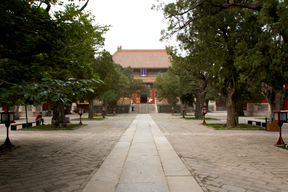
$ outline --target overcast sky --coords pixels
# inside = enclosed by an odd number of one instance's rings
[[[161,37],[161,30],[167,28],[167,20],[164,20],[163,12],[151,10],[152,5],[158,3],[157,0],[90,0],[85,10],[91,10],[92,14],[96,17],[95,22],[101,25],[111,25],[110,29],[105,35],[105,47],[103,47],[113,55],[116,51],[118,46],[122,46],[122,49],[165,49],[165,45],[176,45],[176,41],[164,42],[160,42],[159,40]],[[164,0],[165,3],[174,2],[177,0]],[[78,0],[76,0],[74,4],[79,5]],[[80,6],[84,4],[85,0],[80,3]]]

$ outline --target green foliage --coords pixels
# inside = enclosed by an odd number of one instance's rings
[[[57,80],[48,78],[43,78],[41,82],[42,83],[35,83],[30,86],[16,86],[24,90],[29,90],[17,93],[24,96],[24,100],[29,103],[34,102],[39,103],[42,101],[47,101],[51,103],[64,104],[69,106],[72,101],[68,98],[75,97],[79,97],[79,95],[82,95],[88,92],[95,92],[90,87],[91,82],[92,83],[99,83],[99,81],[95,79],[86,80],[84,79],[76,80],[73,78],[71,78],[66,81]]]
[[[83,125],[79,124],[71,124],[67,127],[60,127],[62,128],[56,127],[51,127],[51,125],[41,125],[27,128],[29,129],[33,129],[48,130],[60,130],[58,129],[65,130],[72,130]]]
[[[288,19],[288,1],[252,1],[246,1],[242,0],[236,1],[230,0],[226,1],[222,0],[210,1],[183,0],[165,5],[162,1],[156,9],[163,9],[165,18],[169,19],[169,26],[166,31],[162,32],[163,36],[162,39],[170,38],[173,34],[177,33],[177,39],[181,42],[181,46],[194,60],[193,64],[202,62],[202,68],[208,72],[211,78],[209,81],[213,88],[224,96],[228,95],[229,91],[236,93],[233,98],[237,103],[241,103],[246,100],[255,100],[259,102],[263,97],[258,94],[262,92],[268,100],[272,98],[270,105],[278,102],[278,107],[282,105],[276,100],[277,94],[281,98],[282,102],[288,95],[283,86],[287,83],[287,66]]]
[[[178,101],[178,97],[180,97],[181,93],[180,85],[180,81],[179,76],[178,76],[173,73],[171,68],[169,68],[167,72],[163,74],[161,73],[158,74],[156,79],[153,85],[158,90],[158,94],[157,98],[160,100],[164,99],[162,98],[167,98],[168,102],[169,103],[175,106]]]
[[[97,117],[92,119],[86,118],[81,118],[82,119],[81,120],[84,120],[84,121],[87,120],[101,120],[106,119],[102,117],[102,118]],[[80,120],[80,117],[75,119],[71,119],[74,120]],[[100,116],[99,114],[98,116]]]
[[[190,118],[185,117],[185,120],[203,120],[204,118],[193,118],[195,117],[192,118],[188,117]],[[218,120],[220,119],[214,118],[205,117],[205,121],[206,120]]]
[[[134,79],[133,70],[131,67],[128,67],[123,69],[121,65],[117,64],[114,63],[114,67],[119,77],[118,81],[114,88],[102,93],[99,99],[105,103],[109,103],[112,106],[116,106],[117,101],[123,96],[125,97],[132,98],[132,94],[134,93],[141,94],[148,94],[150,90],[146,88],[141,79]]]
[[[287,28],[283,28],[277,23],[280,21],[285,25],[287,18],[283,19],[279,17],[282,14],[287,16],[287,7],[285,2],[273,1],[236,1],[225,1],[221,0],[213,1],[204,1],[184,0],[166,5],[162,4],[164,14],[169,20],[169,26],[166,32],[163,32],[163,39],[168,38],[177,32],[177,39],[181,44],[181,48],[186,51],[186,58],[180,62],[179,71],[188,69],[191,76],[195,78],[201,74],[206,76],[209,84],[219,93],[223,96],[227,103],[227,122],[228,126],[237,126],[238,122],[237,118],[236,107],[241,106],[244,101],[255,99],[255,94],[258,100],[262,99],[256,93],[260,93],[263,82],[283,89],[283,81],[286,77],[286,62],[285,45],[286,39],[285,35]],[[275,78],[276,74],[280,74],[280,78]],[[268,74],[268,70],[273,71]]]
[[[93,92],[88,93],[83,96],[84,99],[96,99],[94,98],[100,99],[103,94],[108,91],[115,88],[117,86],[119,79],[119,75],[115,69],[114,66],[114,62],[110,53],[105,50],[102,50],[104,51],[98,53],[97,57],[93,60],[93,62],[91,66],[93,73],[94,76],[98,76],[101,80],[102,83],[95,83],[90,86],[93,90]]]
[[[0,106],[12,106],[18,104],[36,104],[42,101],[49,101],[59,103],[67,103],[77,99],[81,94],[94,91],[89,87],[94,83],[98,84],[100,81],[98,76],[94,75],[91,66],[93,62],[95,52],[103,45],[104,39],[101,35],[107,31],[106,26],[92,25],[93,17],[90,12],[82,13],[79,8],[73,4],[65,5],[63,11],[58,11],[53,14],[49,12],[51,5],[58,2],[55,0],[42,1],[24,0],[4,0],[0,5],[0,26],[1,30],[0,43]],[[46,8],[42,8],[44,4],[46,4]]]
[[[263,130],[266,128],[262,127],[258,127],[251,125],[243,124],[239,124],[239,127],[233,128],[227,128],[222,126],[222,124],[201,124],[208,127],[211,127],[217,130],[217,129],[220,130],[236,130],[234,129],[241,130]]]

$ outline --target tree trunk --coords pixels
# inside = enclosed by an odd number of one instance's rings
[[[226,126],[229,127],[238,127],[238,115],[236,109],[236,104],[235,100],[231,97],[231,95],[226,99],[227,115],[227,119]]]
[[[109,110],[111,114],[113,114],[113,110],[115,106],[115,111],[117,108],[117,102],[113,101],[115,102],[112,102],[108,103],[109,107]],[[115,112],[116,114],[116,110]]]
[[[57,106],[59,105],[57,103],[53,103],[52,106],[53,110],[53,114],[51,124],[52,127],[63,127],[68,127],[69,123],[68,125],[69,122],[66,121],[65,116],[64,109],[64,105]],[[60,112],[59,114],[58,108],[59,108]],[[59,119],[60,121],[60,126],[59,125]]]
[[[237,112],[238,116],[244,116],[243,103],[244,102],[238,102],[237,104],[236,102]]]
[[[89,108],[88,117],[89,119],[93,119],[93,112],[94,114],[93,107],[93,99],[90,99],[89,102]]]
[[[64,105],[60,105],[60,122],[62,127],[68,127],[68,124],[65,120],[65,118]]]
[[[209,110],[209,100],[205,100],[205,104],[204,107],[207,108],[207,113]]]
[[[196,105],[195,114],[195,118],[203,118],[202,109],[204,106],[205,97],[206,93],[205,91],[199,91],[195,93],[196,97]]]
[[[109,107],[107,103],[106,102],[104,106],[105,108],[105,117],[108,113],[109,115]]]
[[[275,93],[275,106],[276,110],[282,110],[284,109],[285,99],[285,94],[284,90],[282,90],[280,91]]]
[[[48,116],[52,116],[52,112],[53,108],[52,110],[53,106],[52,108],[51,103],[48,103],[48,111],[46,115]]]
[[[54,104],[51,104],[51,107],[53,111],[53,114],[51,122],[51,126],[54,127],[58,127],[59,125],[58,118],[59,120],[58,111],[58,105],[56,103],[52,103]]]
[[[236,87],[235,83],[233,79],[232,78],[229,82],[228,88],[227,89],[228,93],[226,97],[225,96],[226,100],[227,118],[226,126],[229,127],[238,127],[239,125],[237,110],[236,101]]]
[[[285,94],[284,90],[281,90],[276,92],[271,88],[270,90],[266,90],[264,93],[264,95],[268,102],[270,107],[270,119],[274,118],[273,117],[273,111],[284,109],[285,99]]]
[[[15,120],[19,120],[20,119],[19,110],[19,106],[15,106]]]
[[[19,110],[19,106],[15,106],[10,108],[9,107],[9,111],[15,112],[15,116],[14,117],[15,120],[19,120],[20,119]]]
[[[72,114],[71,111],[72,104],[67,106],[66,105],[67,110],[67,114]]]

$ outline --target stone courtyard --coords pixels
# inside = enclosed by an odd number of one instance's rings
[[[153,119],[196,181],[203,191],[280,191],[288,191],[288,151],[274,146],[279,136],[279,132],[269,132],[262,130],[217,130],[201,125],[202,120],[186,120],[179,116],[173,116],[169,114],[150,113],[139,115],[143,118]],[[10,140],[16,146],[13,150],[0,151],[0,192],[11,191],[15,192],[26,191],[44,191],[48,192],[73,191],[83,191],[104,162],[130,126],[140,116],[137,114],[119,114],[114,117],[110,116],[101,121],[82,121],[85,125],[73,130],[19,130],[10,132]],[[226,119],[226,113],[217,112],[206,115],[220,120],[207,120],[206,123],[219,123],[224,124]],[[4,143],[6,136],[6,128],[1,123],[0,128],[0,142]],[[288,141],[288,126],[284,123],[282,136],[284,141]],[[254,117],[240,117],[240,123],[247,123],[247,119],[254,119]],[[76,115],[69,115],[71,119],[79,117]],[[45,116],[45,121],[49,122],[49,118]],[[76,124],[78,121],[70,121]]]

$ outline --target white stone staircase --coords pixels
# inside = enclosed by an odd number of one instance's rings
[[[156,113],[155,106],[154,104],[137,104],[139,105],[134,105],[134,111],[132,113],[146,114],[151,113]]]

